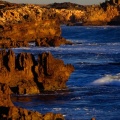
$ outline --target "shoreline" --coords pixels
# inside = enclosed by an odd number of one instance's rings
[[[79,21],[80,25],[84,25],[88,26],[95,25],[93,26],[100,25],[120,25],[120,15],[119,13],[120,3],[115,3],[111,0],[98,5],[94,6],[79,6],[75,8],[76,4],[67,3],[57,4],[58,5],[52,4],[40,7],[39,5],[29,4],[14,4],[6,2],[0,3],[0,17],[1,15],[0,22],[0,48],[5,48],[20,47],[24,46],[27,47],[29,42],[34,41],[36,46],[47,47],[54,46],[52,47],[63,45],[72,45],[71,41],[67,41],[61,36],[61,32],[60,25],[65,24],[76,25]],[[46,115],[43,115],[37,112],[28,111],[28,110],[20,108],[14,106],[10,98],[11,92],[18,94],[39,94],[45,91],[62,89],[66,88],[66,83],[69,78],[70,74],[74,71],[74,67],[70,64],[66,66],[63,61],[58,59],[54,58],[51,53],[42,53],[38,58],[36,62],[34,55],[27,53],[21,53],[16,56],[10,49],[8,52],[0,50],[0,55],[0,95],[4,98],[0,102],[0,109],[3,110],[0,114],[0,118],[11,119],[36,119],[42,119],[47,120],[48,118],[52,120],[60,119],[64,120],[63,115],[59,114],[50,113],[46,113]],[[65,7],[60,8],[58,7],[64,6]]]

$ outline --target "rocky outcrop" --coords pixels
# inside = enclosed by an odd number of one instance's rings
[[[40,113],[31,111],[21,108],[15,107],[11,101],[10,94],[36,94],[47,91],[51,91],[66,88],[66,82],[74,68],[72,65],[64,65],[64,61],[54,58],[51,53],[43,53],[38,55],[38,59],[29,53],[21,53],[16,55],[12,50],[1,50],[0,53],[0,119],[3,120],[18,120],[16,119],[23,120],[64,120],[64,116],[60,114],[48,113],[43,115]],[[58,46],[62,44],[72,44],[66,41],[65,39],[61,37],[61,31],[59,22],[55,12],[51,9],[42,8],[38,5],[13,4],[6,2],[0,1],[0,48],[6,48],[15,47],[28,46],[30,42],[35,42],[35,46]]]
[[[49,42],[50,38],[55,38],[59,39],[61,35],[60,24],[75,25],[102,25],[113,24],[117,22],[119,25],[119,21],[118,17],[120,16],[120,7],[119,0],[117,1],[111,0],[102,3],[99,5],[94,5],[84,6],[76,4],[70,3],[56,3],[52,4],[42,7],[39,6],[41,5],[37,5],[13,4],[13,7],[9,2],[8,7],[1,8],[0,11],[0,40],[0,47],[13,47],[11,46],[17,47],[22,46],[26,46],[30,45],[28,43],[32,41],[34,41],[36,45],[45,46],[49,46],[53,45],[54,46],[53,44],[49,44]],[[57,41],[52,39],[51,42]],[[63,43],[66,44],[66,41]],[[45,42],[49,41],[48,42],[48,43]],[[49,39],[49,40],[45,40],[48,39]]]
[[[41,113],[33,111],[28,110],[21,108],[17,108],[19,107],[14,106],[10,98],[11,91],[10,90],[9,86],[5,84],[0,83],[0,120],[44,120],[42,119],[47,120],[55,120],[57,119],[64,120],[64,119],[63,115],[59,114],[49,113],[44,114],[46,115],[42,115]]]
[[[95,26],[96,25],[119,25],[120,21],[119,22],[120,10],[120,1],[118,0],[108,0],[98,5],[87,5],[85,6],[79,5],[72,3],[66,2],[68,3],[56,3],[48,5],[49,6],[47,7],[54,8],[56,13],[59,17],[58,17],[61,23],[69,25],[84,25],[86,26],[91,25]]]
[[[62,37],[48,37],[50,38],[46,38],[36,39],[35,42],[36,46],[41,46],[48,47],[53,46],[54,47],[62,45],[72,45],[72,42],[68,41],[66,41],[66,39]]]
[[[44,53],[39,55],[37,60],[35,60],[35,58],[32,54],[26,53],[21,53],[17,55],[11,50],[6,51],[2,50],[4,51],[0,51],[0,119],[3,120],[9,120],[7,119],[15,120],[19,119],[20,120],[58,120],[56,119],[64,120],[64,118],[62,114],[58,114],[50,113],[42,114],[34,111],[30,111],[22,108],[19,108],[13,105],[10,95],[14,93],[15,94],[35,94],[50,90],[56,90],[66,88],[66,82],[69,78],[70,74],[74,69],[72,65],[64,65],[63,61],[58,59],[54,58],[51,53]]]
[[[37,46],[38,45],[42,46],[42,45],[43,44],[38,44],[37,45],[36,40],[42,40],[39,42],[43,43],[48,42],[44,39],[49,39],[49,43],[47,43],[45,44],[49,44],[49,46],[55,45],[56,44],[55,40],[54,40],[50,38],[59,39],[60,41],[61,34],[60,23],[56,13],[54,9],[49,9],[40,7],[39,5],[17,4],[4,4],[6,3],[2,4],[5,6],[4,8],[0,9],[0,48],[8,48],[13,47],[28,46],[29,44],[29,42],[35,42]],[[62,42],[60,42],[65,45],[67,41],[65,40],[64,39],[64,44],[61,38]],[[48,45],[43,45],[43,46],[47,46]],[[50,43],[52,43],[54,44],[50,44]],[[60,43],[58,44],[61,45]]]
[[[74,67],[71,65],[64,65],[64,63],[62,60],[56,59],[53,57],[51,53],[43,53],[38,55],[38,59],[36,60],[34,56],[32,54],[28,53],[21,53],[16,56],[15,55],[13,51],[9,50],[7,51],[9,52],[4,51],[0,51],[0,82],[8,84],[13,92],[19,94],[36,94],[44,91],[53,90],[63,89],[66,88],[66,83],[71,73],[72,71],[73,73]]]
[[[117,7],[114,5],[109,4],[105,3],[107,4],[102,5],[104,4],[98,5],[92,5],[87,7],[86,9],[86,13],[83,20],[83,25],[107,25],[111,20],[117,16],[119,16],[119,11],[118,7]]]
[[[0,119],[3,120],[65,120],[62,114],[47,113],[44,115],[40,114],[42,113],[27,110],[22,108],[14,107],[16,106],[10,107],[2,107],[1,105],[0,109],[1,113],[0,111]]]
[[[85,12],[81,10],[69,9],[55,9],[56,15],[57,13],[57,18],[58,18],[61,24],[75,23],[81,21],[82,21],[82,17],[85,13]]]
[[[0,109],[1,113],[0,111],[0,119],[3,120],[9,120],[7,119],[14,120],[34,120],[32,119],[38,120],[42,120],[43,117],[41,116],[43,115],[37,112],[29,111],[25,109],[21,108],[14,107],[16,106],[10,107],[11,106],[7,107],[1,106]]]
[[[85,6],[72,3],[68,2],[63,2],[65,3],[58,3],[50,4],[44,7],[49,8],[53,9],[53,10],[56,14],[57,19],[59,20],[60,24],[68,24],[73,23],[71,24],[82,21],[82,16],[84,16],[85,12],[85,8],[86,8]]]
[[[12,93],[9,87],[8,86],[8,85],[0,83],[0,106],[8,107],[9,106],[13,106],[13,104],[10,98],[10,94]],[[1,114],[1,109],[0,112]]]
[[[97,25],[99,26],[100,25],[104,26],[102,25],[110,25],[114,24],[112,25],[116,24],[116,22],[119,23],[118,21],[120,20],[118,19],[115,20],[116,17],[117,19],[119,15],[120,17],[120,7],[119,0],[118,1],[116,0],[117,1],[113,0],[108,0],[104,2],[99,5],[92,5],[86,6],[85,15],[83,17],[83,25],[94,25],[92,26]],[[111,21],[115,21],[115,22],[111,22]]]

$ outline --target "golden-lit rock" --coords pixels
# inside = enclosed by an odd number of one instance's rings
[[[43,53],[39,55],[38,56],[38,60],[36,60],[34,56],[32,54],[28,53],[21,53],[16,56],[12,50],[5,51],[3,50],[1,51],[0,52],[0,81],[1,83],[5,83],[9,85],[12,91],[16,94],[37,94],[43,91],[50,90],[55,90],[62,89],[66,88],[66,83],[69,78],[71,73],[74,71],[74,68],[71,64],[65,65],[63,61],[58,59],[54,58],[51,53]]]

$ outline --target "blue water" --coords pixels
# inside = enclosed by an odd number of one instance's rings
[[[30,96],[22,96],[14,97],[13,101],[15,105],[32,110],[38,111],[42,113],[52,112],[57,113],[62,113],[67,120],[90,120],[93,116],[98,120],[120,120],[120,27],[109,26],[101,27],[92,27],[70,26],[61,26],[62,32],[62,36],[74,43],[73,45],[66,45],[59,47],[52,47],[48,48],[44,47],[36,47],[32,46],[28,48],[17,48],[13,49],[16,53],[23,52],[28,52],[32,53],[36,55],[45,51],[51,51],[54,57],[62,59],[66,64],[70,63],[75,66],[75,71],[71,75],[67,83],[68,90],[56,91],[55,93]]]

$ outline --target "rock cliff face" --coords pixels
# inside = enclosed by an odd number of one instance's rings
[[[13,51],[9,50],[8,52],[4,51],[0,51],[0,82],[8,84],[13,92],[19,94],[36,94],[44,91],[53,90],[63,89],[66,88],[66,83],[71,73],[72,71],[73,73],[74,67],[71,65],[64,65],[64,63],[62,60],[56,59],[53,57],[51,53],[43,53],[39,55],[38,56],[38,60],[35,60],[35,58],[32,54],[26,53],[21,53],[16,56],[15,55]]]

